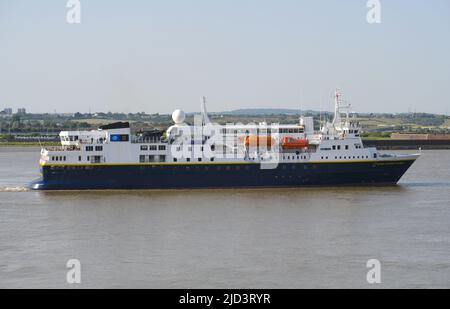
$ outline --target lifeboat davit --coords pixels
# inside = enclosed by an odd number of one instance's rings
[[[251,136],[246,136],[244,139],[244,143],[246,147],[257,147],[262,146],[271,147],[273,143],[273,138],[270,136],[265,136],[249,135]]]
[[[282,141],[282,148],[285,149],[298,149],[305,148],[309,146],[309,144],[308,140],[304,138],[300,138],[284,137]]]

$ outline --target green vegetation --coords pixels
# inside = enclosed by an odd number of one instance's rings
[[[361,137],[367,139],[389,139],[391,135],[391,133],[389,132],[363,132],[365,133],[361,134]]]
[[[58,143],[57,134],[63,130],[89,130],[98,128],[98,126],[118,121],[127,121],[132,123],[132,130],[136,131],[154,128],[164,130],[172,124],[171,115],[150,114],[142,113],[108,113],[44,114],[34,114],[16,115],[0,118],[0,145],[39,145],[39,139],[45,144]],[[357,119],[361,124],[364,132],[363,137],[373,139],[389,138],[391,132],[437,133],[450,133],[450,116],[421,113],[385,114],[359,114]],[[300,113],[295,110],[273,109],[246,109],[228,112],[210,114],[211,121],[221,124],[232,123],[258,123],[262,122],[286,124],[291,123],[297,123]],[[301,115],[314,117],[316,130],[320,125],[320,121],[331,120],[333,116],[331,112],[303,111]],[[193,114],[188,114],[186,122],[193,124]]]

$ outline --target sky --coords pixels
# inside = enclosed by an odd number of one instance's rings
[[[331,95],[335,88],[342,89],[343,95],[356,112],[426,112],[444,114],[450,113],[450,0],[381,0],[381,23],[367,23],[367,0],[158,0],[126,1],[104,0],[81,0],[81,24],[67,23],[67,0],[26,1],[20,0],[0,0],[0,107],[26,108],[28,112],[127,112],[169,113],[178,108],[191,112],[200,110],[200,96],[208,96],[208,111],[225,111],[243,108],[286,108],[322,110],[333,110]]]

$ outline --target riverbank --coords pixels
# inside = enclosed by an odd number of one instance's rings
[[[426,150],[450,150],[450,140],[413,140],[391,139],[363,139],[364,146],[369,147],[375,147],[380,150],[414,150],[421,149]]]
[[[51,146],[58,146],[62,144],[59,142],[47,142],[43,143],[35,142],[1,142],[0,145],[0,147],[32,147]]]

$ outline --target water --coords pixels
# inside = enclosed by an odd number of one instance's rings
[[[374,287],[391,288],[450,288],[450,151],[426,151],[402,179],[399,186],[367,188],[321,188],[257,190],[139,191],[32,192],[24,189],[24,183],[38,177],[37,162],[40,149],[0,148],[0,288],[74,287],[66,283],[66,262],[73,258],[81,260],[81,287],[213,288],[368,288]],[[370,286],[366,280],[366,261],[372,258],[380,259],[382,284]]]

